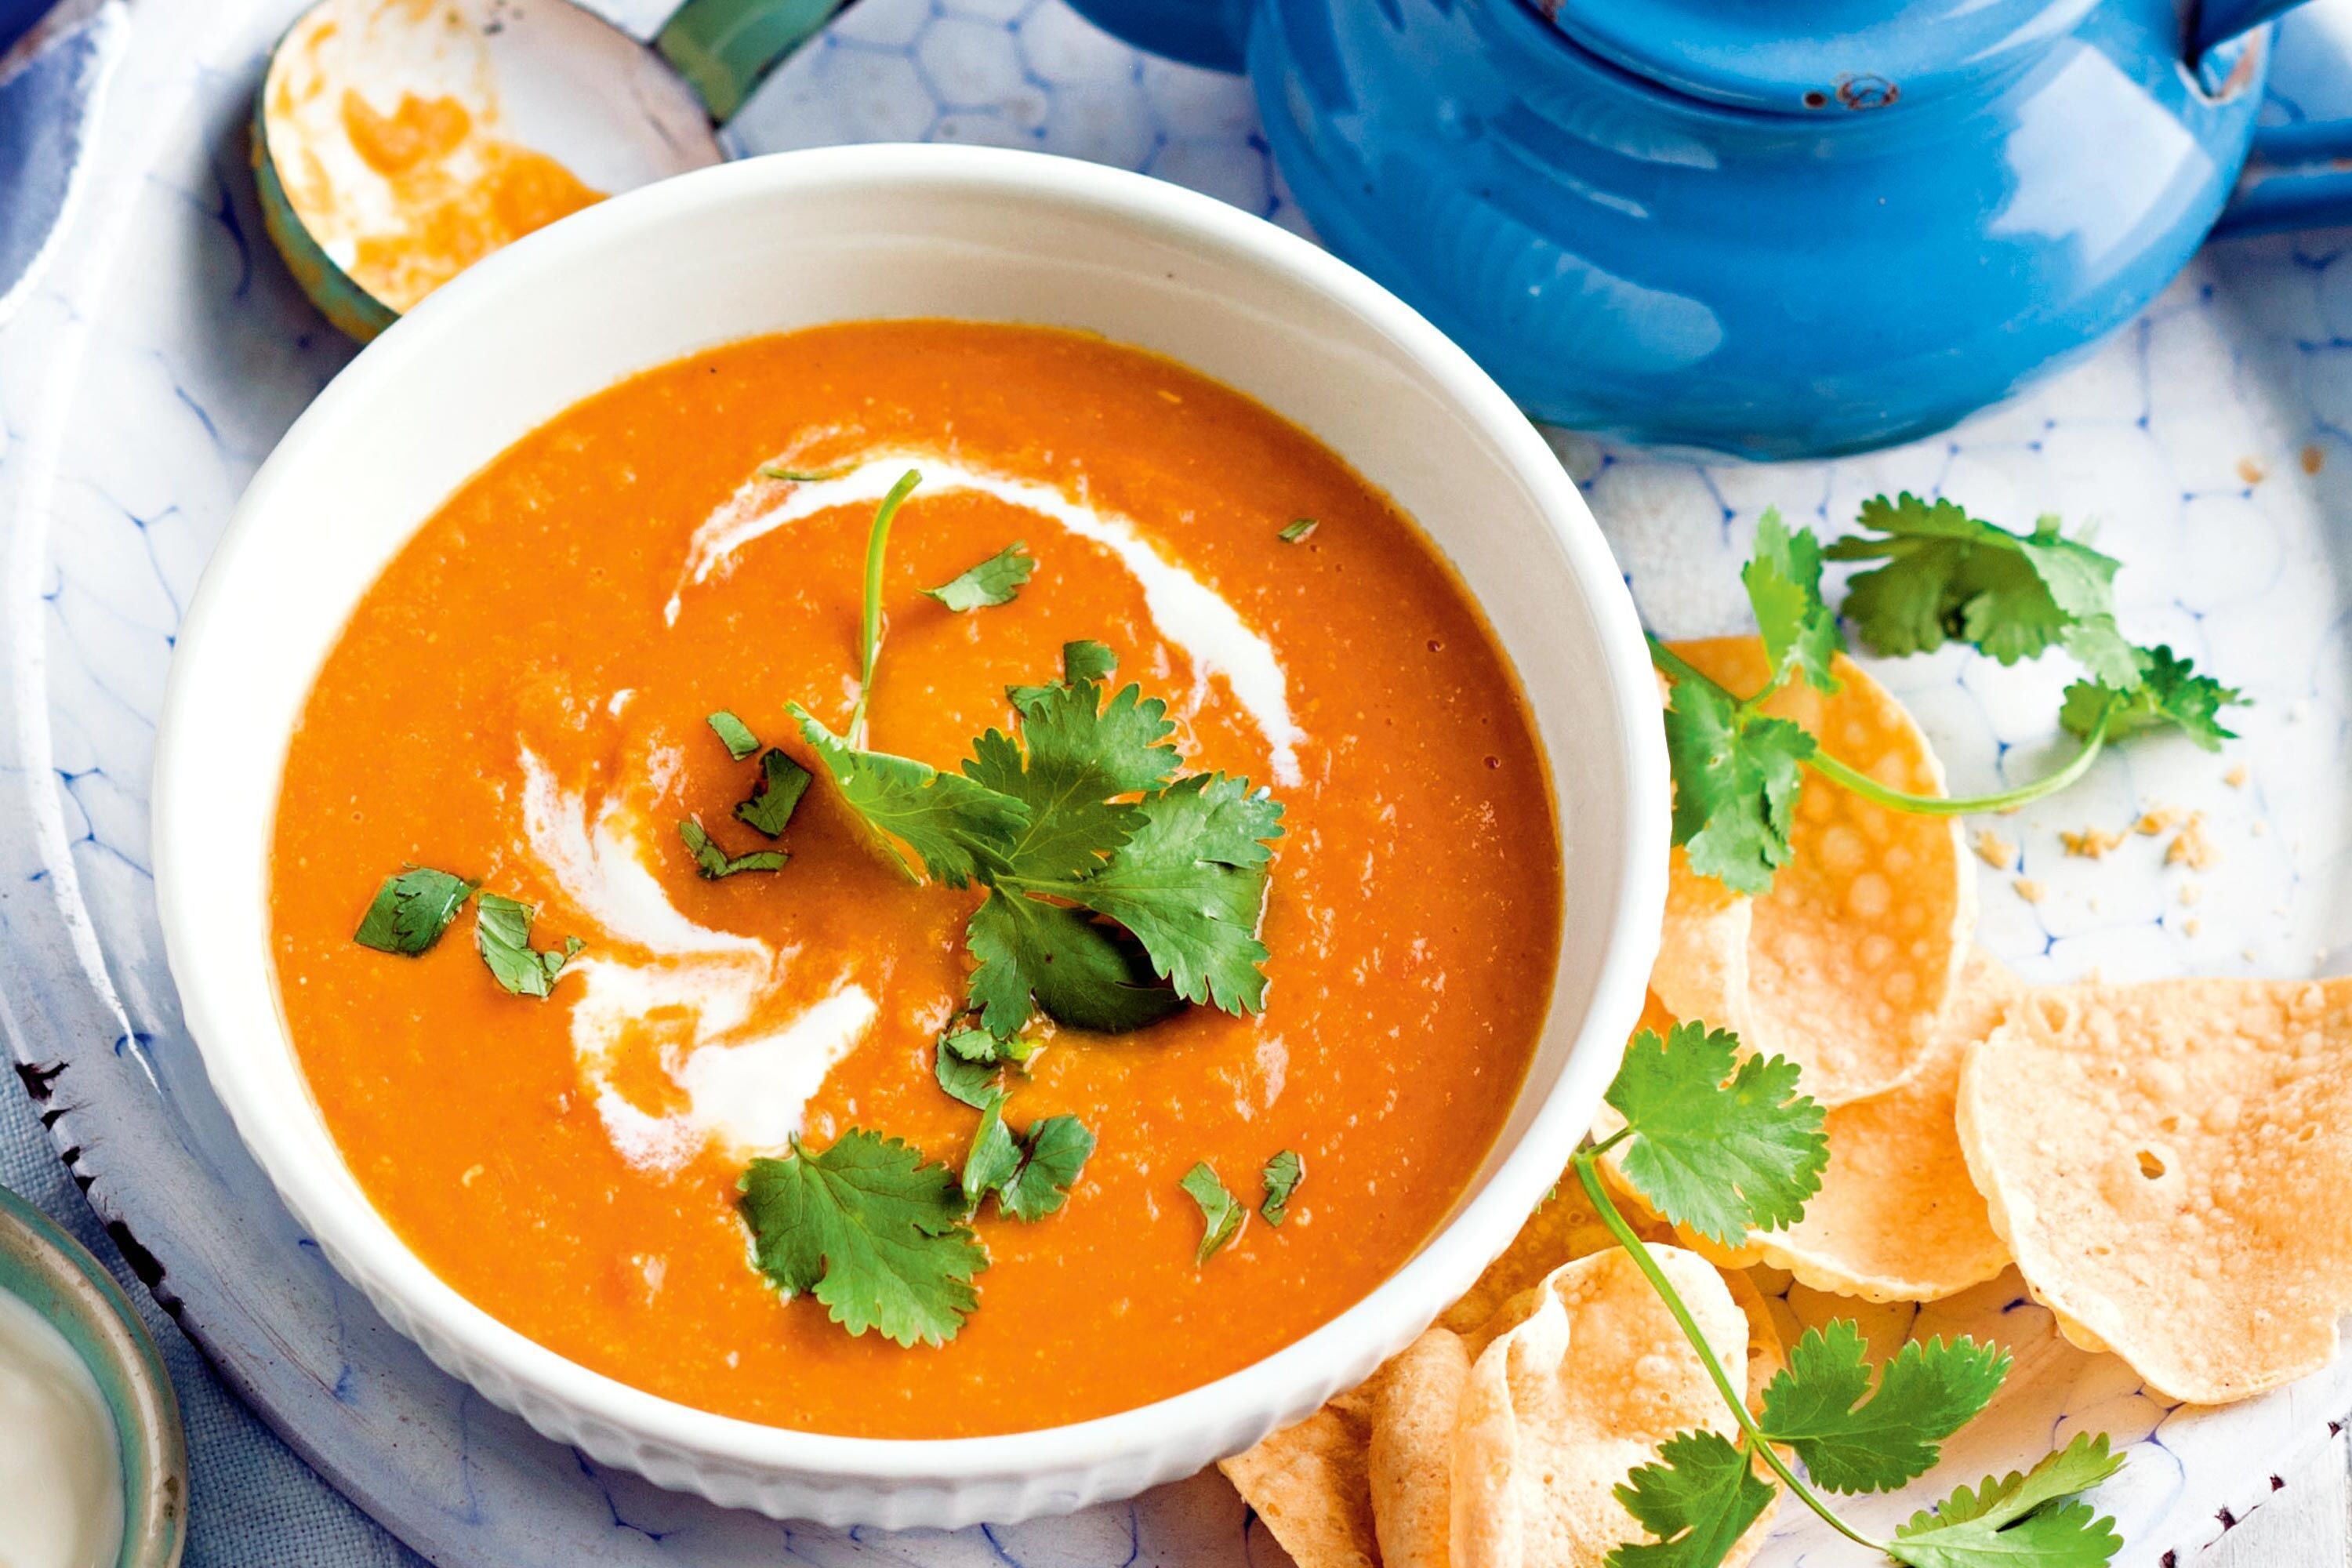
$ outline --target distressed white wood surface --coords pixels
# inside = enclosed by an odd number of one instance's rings
[[[2340,1438],[2323,1458],[2303,1472],[2282,1477],[2285,1483],[2264,1505],[2250,1513],[2209,1550],[2196,1568],[2330,1568],[2352,1563],[2352,1475],[2347,1475],[2347,1442]]]

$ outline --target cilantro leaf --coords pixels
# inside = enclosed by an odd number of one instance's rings
[[[1717,1432],[1698,1430],[1675,1433],[1660,1447],[1658,1461],[1634,1469],[1613,1491],[1617,1500],[1656,1541],[1617,1546],[1607,1558],[1608,1568],[1716,1568],[1774,1499],[1773,1489],[1756,1475],[1746,1452]]]
[[[585,946],[580,938],[568,936],[560,951],[532,949],[529,934],[537,911],[533,906],[497,893],[481,892],[477,900],[476,939],[478,951],[499,985],[509,993],[545,999],[569,960]]]
[[[1010,547],[968,569],[944,584],[922,592],[954,613],[965,613],[981,608],[998,606],[1012,601],[1034,573],[1037,563],[1019,541]]]
[[[1117,657],[1106,644],[1090,639],[1079,639],[1066,643],[1062,650],[1066,682],[1074,684],[1082,681],[1106,682],[1117,670]]]
[[[1266,1162],[1261,1174],[1265,1194],[1259,1212],[1269,1225],[1279,1227],[1286,1218],[1287,1204],[1304,1177],[1303,1159],[1294,1151],[1286,1149],[1279,1152]]]
[[[1108,1034],[1127,1033],[1163,1018],[1183,1005],[1172,989],[1156,981],[1150,960],[1134,938],[1099,922],[1087,910],[1040,901],[1018,893],[993,890],[967,925],[967,945],[979,963],[968,980],[970,1004],[981,1011],[988,1033],[1009,1038],[1028,1023],[1034,1005],[1065,1025]]]
[[[965,1203],[974,1211],[990,1192],[996,1194],[1000,1214],[1031,1224],[1059,1211],[1096,1145],[1096,1138],[1078,1118],[1065,1114],[1039,1120],[1024,1134],[1015,1135],[1003,1119],[1004,1095],[993,1092],[982,1106],[982,1119],[969,1147],[961,1182]]]
[[[2131,649],[2116,627],[2112,590],[2116,561],[2062,534],[2057,518],[2042,517],[2031,535],[2021,535],[1975,519],[1952,500],[1926,501],[1906,492],[1892,502],[1882,496],[1863,503],[1858,525],[1883,537],[1849,535],[1832,542],[1825,553],[1831,561],[1883,560],[1887,564],[1853,578],[1843,608],[1868,647],[1884,656],[1933,651],[1950,638],[1969,643],[2006,665],[2038,657],[2053,645],[2066,648],[2098,679],[2124,687],[2137,673]]]
[[[1205,1230],[1196,1251],[1196,1266],[1202,1265],[1237,1236],[1248,1217],[1248,1209],[1226,1190],[1212,1166],[1204,1162],[1196,1163],[1181,1181],[1180,1186],[1200,1207]]]
[[[415,957],[431,949],[479,884],[429,868],[413,866],[383,880],[353,936],[356,943],[390,953]]]
[[[962,765],[965,777],[1026,804],[1031,814],[1007,860],[1014,876],[1047,879],[1080,877],[1099,868],[1103,858],[1127,841],[1139,817],[1137,806],[1108,797],[1162,787],[1177,769],[1179,753],[1164,741],[1174,731],[1162,700],[1144,698],[1132,683],[1104,702],[1102,686],[1092,679],[1069,679],[1052,686],[1011,688],[1007,693],[1021,714],[1024,750],[994,728],[974,742],[974,755]]]
[[[2110,740],[2148,730],[2178,728],[2202,749],[2215,751],[2237,734],[2221,724],[2217,715],[2225,707],[2249,705],[2242,691],[2194,672],[2193,660],[2176,656],[2167,645],[2142,651],[2146,662],[2138,681],[2125,691],[2094,681],[2077,680],[2066,689],[2059,720],[2063,730],[2084,740],[2104,721]]]
[[[1817,750],[1813,736],[1790,721],[1748,714],[1720,689],[1695,679],[1677,679],[1664,719],[1674,786],[1673,842],[1685,849],[1692,870],[1744,894],[1761,895],[1790,857],[1791,808],[1802,783],[1802,763]]]
[[[1024,1139],[1026,1157],[1017,1175],[999,1191],[999,1211],[1020,1222],[1034,1223],[1059,1211],[1097,1143],[1094,1134],[1075,1115],[1062,1114],[1041,1120],[1031,1126]]]
[[[1791,670],[1822,692],[1836,692],[1840,685],[1832,672],[1832,659],[1844,646],[1833,616],[1822,600],[1820,584],[1822,564],[1822,546],[1811,529],[1787,530],[1777,509],[1768,509],[1758,521],[1751,559],[1740,572],[1774,676]]]
[[[853,1127],[826,1149],[812,1154],[795,1138],[782,1159],[753,1159],[739,1184],[742,1211],[753,1234],[756,1265],[788,1297],[811,1292],[854,1337],[873,1329],[902,1346],[951,1340],[978,1300],[971,1280],[989,1263],[986,1251],[964,1223],[966,1210],[956,1174],[943,1165],[923,1163],[919,1151],[901,1142]]]
[[[748,758],[759,750],[760,742],[749,727],[731,711],[721,710],[710,713],[705,721],[726,747],[733,760],[740,762]]]
[[[982,1109],[983,1114],[968,1147],[961,1178],[961,1187],[967,1213],[974,1211],[990,1192],[1000,1190],[1012,1181],[1021,1164],[1024,1152],[1003,1119],[1004,1094],[991,1092]]]
[[[1311,537],[1319,526],[1319,520],[1302,517],[1296,520],[1277,531],[1277,538],[1285,543],[1300,543]]]
[[[769,838],[778,837],[783,832],[811,782],[810,773],[782,750],[771,748],[761,757],[761,779],[752,797],[735,805],[734,816]]]
[[[1282,805],[1244,780],[1222,774],[1193,774],[1139,802],[1140,823],[1101,869],[1079,883],[1029,885],[1033,890],[1066,897],[1120,923],[1140,942],[1157,973],[1187,1002],[1208,1002],[1232,1014],[1263,1011],[1267,984],[1262,966],[1271,954],[1255,935],[1264,907],[1271,839],[1281,836]]]
[[[1910,1342],[1874,1376],[1860,1331],[1852,1320],[1835,1320],[1824,1329],[1810,1329],[1789,1352],[1787,1364],[1765,1389],[1761,1425],[1770,1441],[1795,1448],[1818,1485],[1834,1492],[1888,1491],[1927,1471],[1939,1458],[1939,1445],[1982,1410],[2005,1378],[2011,1360],[1999,1346],[1969,1340]]]
[[[1675,1225],[1687,1226],[1727,1247],[1741,1245],[1748,1229],[1780,1229],[1801,1218],[1804,1203],[1818,1190],[1829,1157],[1821,1105],[1795,1092],[1800,1069],[1781,1058],[1738,1059],[1738,1037],[1696,1022],[1675,1025],[1664,1041],[1646,1028],[1634,1037],[1604,1099],[1626,1120],[1622,1171],[1648,1202]]]
[[[732,858],[709,836],[698,820],[690,818],[678,823],[680,835],[696,862],[698,873],[706,879],[716,880],[745,871],[775,871],[783,868],[790,857],[778,850],[758,850]]]
[[[1984,1480],[1977,1489],[1962,1486],[1933,1511],[1916,1512],[1885,1548],[1891,1556],[1916,1568],[2098,1568],[2110,1562],[2123,1544],[2111,1519],[2097,1517],[2088,1504],[2063,1500],[2099,1484],[2122,1468],[2122,1458],[2111,1452],[2106,1436],[2083,1434],[2025,1472]]]
[[[840,789],[843,799],[869,828],[911,846],[931,876],[953,888],[966,887],[985,864],[1003,861],[1030,817],[1024,803],[915,760],[853,748],[833,734],[796,703],[789,710],[801,725],[802,732]]]
[[[940,1088],[954,1099],[983,1111],[1000,1092],[996,1085],[1001,1065],[992,1060],[971,1060],[955,1053],[943,1039],[935,1049],[935,1077]]]

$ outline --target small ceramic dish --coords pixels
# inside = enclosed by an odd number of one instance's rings
[[[41,1212],[5,1188],[0,1188],[0,1291],[29,1304],[36,1315],[58,1330],[88,1367],[114,1424],[124,1496],[123,1534],[116,1568],[172,1568],[180,1562],[184,1544],[188,1480],[184,1438],[174,1392],[155,1344],[123,1292],[96,1258]]]
[[[1062,158],[989,150],[898,144],[798,153],[704,170],[617,197],[532,236],[456,279],[363,352],[295,425],[247,491],[184,622],[158,740],[154,799],[155,884],[171,965],[214,1085],[258,1162],[335,1265],[439,1363],[553,1437],[720,1503],[837,1524],[953,1526],[1073,1510],[1193,1472],[1360,1380],[1461,1294],[1517,1230],[1585,1131],[1642,1004],[1664,901],[1668,788],[1654,677],[1622,577],[1576,490],[1532,426],[1464,353],[1394,297],[1310,244],[1218,202],[1154,180]],[[286,1033],[268,953],[268,868],[272,815],[289,742],[317,670],[360,598],[391,557],[456,488],[499,451],[565,407],[633,373],[726,341],[845,319],[929,316],[1020,321],[1092,331],[1184,362],[1305,426],[1413,516],[1475,595],[1525,687],[1553,777],[1563,857],[1564,932],[1539,1047],[1507,1126],[1447,1226],[1397,1274],[1320,1329],[1245,1370],[1143,1408],[1048,1430],[956,1440],[874,1440],[778,1429],[682,1406],[572,1363],[491,1318],[428,1270],[371,1205],[326,1131]]]

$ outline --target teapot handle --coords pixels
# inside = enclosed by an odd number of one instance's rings
[[[1067,0],[1083,17],[1136,48],[1192,65],[1239,74],[1245,69],[1243,46],[1248,16],[1256,0]]]
[[[2337,119],[2260,126],[2253,132],[2246,172],[2210,234],[2219,238],[2352,224],[2352,174],[2343,166],[2352,156],[2352,120]],[[2220,90],[2230,73],[2251,61],[2250,50],[2264,45],[2248,35],[2298,5],[2302,0],[2204,0],[2196,19],[2189,60],[2209,90]]]

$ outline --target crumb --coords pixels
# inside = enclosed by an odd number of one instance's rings
[[[2192,938],[2198,936],[2201,930],[2201,922],[2197,918],[2191,917],[2183,921],[2181,928],[2185,935]]]
[[[2254,949],[2251,947],[2246,947],[2241,949],[2241,958],[2251,964],[2258,961],[2258,956]]]
[[[2045,891],[2041,882],[2032,879],[2019,878],[2013,880],[2012,887],[2018,897],[2029,904],[2040,904]]]
[[[2159,805],[2141,815],[2135,824],[2135,831],[2142,836],[2154,837],[2179,824],[2186,815],[2180,807],[2168,805]]]
[[[2317,475],[2325,464],[2325,451],[2315,443],[2303,447],[2300,455],[2301,467],[2307,475]]]
[[[1997,869],[2005,869],[2016,862],[2017,847],[1989,828],[1978,829],[1971,837],[1971,845],[1977,856],[1988,865]]]
[[[2245,763],[2240,762],[2229,769],[2223,776],[2223,782],[2231,788],[2242,789],[2250,780],[2250,768]]]
[[[2201,884],[2194,882],[2184,882],[2179,888],[2178,896],[2179,903],[2185,907],[2193,906],[2200,901],[2202,894]]]
[[[2122,843],[2126,835],[2092,827],[2086,827],[2077,831],[2061,831],[2060,837],[2067,855],[2096,860]]]
[[[2265,470],[2257,459],[2250,457],[2240,458],[2235,468],[2238,475],[2248,486],[2259,485],[2266,476]]]
[[[2020,805],[2013,805],[2000,809],[1996,815],[2005,817],[2014,816],[2023,808]]]
[[[2256,819],[2248,826],[2251,836],[2257,837],[2266,837],[2269,830],[2267,819]]]
[[[2206,834],[2202,812],[2192,812],[2184,826],[2168,847],[2164,858],[2165,865],[2185,865],[2194,870],[2206,870],[2218,862],[2219,851]]]

